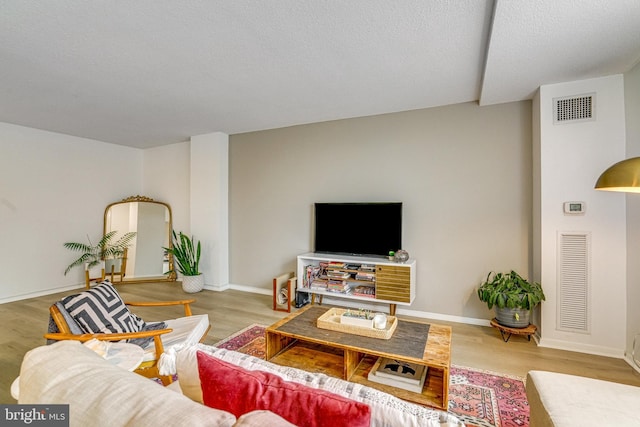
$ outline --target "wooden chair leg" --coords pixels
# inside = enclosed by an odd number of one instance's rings
[[[173,382],[173,377],[170,375],[160,375],[157,366],[154,366],[146,368],[139,368],[134,371],[135,373],[147,378],[153,379],[154,378],[158,378],[165,387]]]

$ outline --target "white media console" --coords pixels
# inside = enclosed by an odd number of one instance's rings
[[[340,298],[364,301],[372,301],[390,304],[390,314],[395,316],[396,304],[409,305],[415,300],[416,268],[416,260],[410,259],[404,263],[399,263],[382,258],[327,254],[321,253],[309,253],[297,256],[297,291],[311,294],[313,303],[318,295],[321,303],[323,295]]]

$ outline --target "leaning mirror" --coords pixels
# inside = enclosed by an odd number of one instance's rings
[[[107,206],[104,215],[104,234],[116,231],[114,241],[127,232],[136,232],[136,237],[128,248],[122,259],[106,260],[105,271],[107,278],[117,283],[127,282],[128,283],[158,281],[172,281],[176,279],[176,275],[173,271],[173,258],[162,248],[171,246],[172,215],[170,205],[142,196],[133,196]]]

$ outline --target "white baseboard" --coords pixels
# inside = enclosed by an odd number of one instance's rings
[[[624,349],[620,349],[579,343],[568,342],[563,340],[542,339],[538,331],[533,337],[540,347],[544,347],[623,359],[635,370],[640,373],[640,368],[634,362],[630,356],[625,353]],[[397,314],[420,318],[483,326],[490,326],[489,320],[442,314],[408,309],[397,307]],[[63,292],[85,288],[84,282],[79,284],[12,296],[0,299],[0,304],[8,303]],[[208,290],[219,292],[231,289],[239,291],[272,296],[272,290],[260,287],[232,284],[208,284],[203,287]],[[375,311],[387,312],[390,305],[383,303],[357,301],[358,307]],[[338,306],[353,307],[355,301],[338,298],[333,298],[325,296],[323,302]]]
[[[229,284],[222,285],[218,284],[205,284],[203,289],[219,292],[227,290],[231,288]]]
[[[637,365],[633,360],[630,354],[626,353],[625,354],[624,360],[637,372],[640,373],[640,366]]]
[[[398,308],[397,313],[409,316],[421,318],[467,324],[490,327],[490,320],[485,319],[471,318],[459,316],[449,315],[438,313],[420,311],[402,308]]]
[[[577,352],[624,359],[633,367],[640,372],[640,368],[635,365],[632,360],[624,357],[624,350],[606,347],[555,340],[545,339],[541,338],[538,330],[533,338],[539,346]],[[398,306],[397,310],[397,314],[420,318],[466,324],[490,327],[490,320],[443,314],[409,309]],[[374,311],[388,312],[389,304],[364,301],[357,301],[357,307]],[[227,288],[247,292],[255,293],[265,295],[271,295],[271,290],[250,286],[230,284]],[[349,307],[354,307],[354,300],[350,300],[339,298],[332,298],[325,295],[323,299],[324,303],[338,306]]]
[[[541,338],[538,343],[539,346],[544,347],[590,354],[621,359],[624,359],[624,349],[613,348],[588,344],[571,342],[563,340],[558,340],[545,338]]]
[[[631,359],[625,358],[623,349],[619,349],[607,347],[541,338],[539,330],[533,336],[533,338],[539,346],[602,356],[617,358],[622,358],[640,373],[640,369],[635,365]],[[397,310],[397,314],[420,318],[466,324],[490,327],[490,320],[451,315],[414,310],[398,306]],[[357,301],[338,298],[332,298],[325,295],[323,299],[324,303],[338,306],[349,307],[353,307],[356,303],[358,308],[369,309],[373,311],[377,311],[388,312],[389,304],[364,301]],[[272,295],[271,290],[250,286],[229,284],[227,289],[231,289],[265,295]]]
[[[83,281],[83,283],[79,284],[62,287],[51,289],[13,296],[5,298],[0,299],[0,304],[8,303],[17,301],[49,295],[57,293],[69,291],[79,289],[84,289],[85,285]]]
[[[484,326],[490,326],[490,321],[486,319],[481,319],[456,316],[407,309],[398,307],[396,313],[413,317],[430,319]],[[335,298],[325,295],[322,302],[333,305],[347,307],[353,307],[356,303],[358,308],[368,309],[374,311],[388,312],[389,308],[389,303],[377,303],[373,301],[357,301],[339,298]],[[272,291],[269,289],[243,285],[229,284],[226,289],[232,289],[240,291],[272,296]],[[209,289],[208,285],[204,287]]]
[[[408,309],[397,306],[396,313],[402,315],[433,320],[437,320],[476,325],[485,326],[490,326],[490,321],[486,319],[480,319],[434,313]],[[374,311],[388,312],[389,308],[389,303],[379,303],[372,301],[349,300],[340,298],[332,298],[326,295],[322,298],[324,303],[328,303],[339,306],[352,307],[367,309]],[[266,294],[270,295],[272,293],[269,292]]]
[[[240,285],[232,284],[228,284],[226,289],[231,289],[246,292],[272,296],[272,290],[270,289],[260,288],[252,286]]]

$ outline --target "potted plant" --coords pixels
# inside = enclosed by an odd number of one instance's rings
[[[487,304],[489,309],[495,308],[496,318],[497,322],[505,326],[517,328],[527,327],[529,323],[531,310],[537,306],[545,297],[541,285],[536,282],[530,282],[521,277],[519,274],[512,270],[510,273],[498,273],[490,272],[477,291],[479,299]]]
[[[172,231],[173,243],[172,247],[163,249],[173,256],[174,264],[179,272],[182,276],[182,285],[184,292],[193,293],[201,291],[204,287],[204,276],[199,270],[199,262],[201,254],[201,241],[196,242],[193,236],[189,237],[181,232],[176,235],[175,231]]]
[[[64,273],[65,275],[72,269],[77,266],[84,265],[85,269],[89,271],[97,267],[102,269],[104,266],[105,259],[116,259],[122,257],[126,249],[130,246],[132,241],[136,235],[136,232],[130,232],[126,233],[115,242],[111,242],[116,237],[117,231],[111,231],[103,236],[98,243],[94,245],[88,235],[87,237],[88,243],[70,242],[64,243],[64,247],[73,251],[82,252],[81,256],[70,264],[66,269]]]

